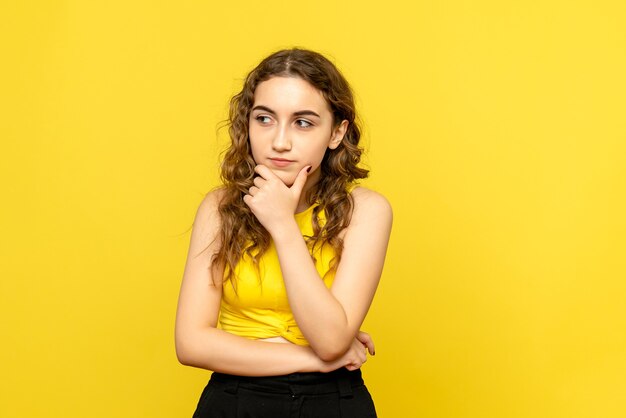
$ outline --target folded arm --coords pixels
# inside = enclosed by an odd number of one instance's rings
[[[287,185],[265,165],[256,165],[255,170],[259,176],[254,178],[254,184],[243,199],[261,223],[271,235],[275,244],[290,306],[298,326],[317,355],[324,360],[331,361],[343,355],[350,346],[360,327],[370,306],[381,275],[392,225],[392,210],[387,200],[376,192],[363,188],[356,188],[352,193],[354,208],[350,224],[344,231],[342,257],[337,269],[331,289],[326,288],[311,259],[308,249],[293,215],[297,207],[302,205],[302,193],[307,181],[308,167],[301,169],[291,187]]]
[[[221,285],[214,286],[211,275],[210,257],[220,243],[215,239],[220,228],[217,209],[221,191],[217,190],[208,194],[199,206],[194,222],[177,308],[175,330],[175,344],[177,357],[182,364],[225,373],[253,376],[266,375],[277,375],[299,372],[318,371],[327,372],[345,366],[351,369],[358,368],[365,360],[365,350],[363,344],[353,342],[351,348],[340,358],[329,361],[324,361],[318,357],[311,347],[254,340],[234,335],[217,328],[217,323],[222,292]],[[360,338],[365,343],[370,338]]]
[[[362,323],[372,302],[382,271],[392,224],[392,212],[388,201],[380,194],[364,188],[357,188],[352,193],[354,200],[354,210],[351,222],[345,232],[343,253],[331,289],[326,288],[317,271],[295,221],[285,222],[271,231],[276,246],[290,305],[299,327],[315,352],[322,360],[331,361],[343,355],[350,346]]]

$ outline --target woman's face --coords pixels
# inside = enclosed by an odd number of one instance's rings
[[[258,84],[254,94],[254,101],[249,122],[249,136],[253,157],[256,163],[268,166],[287,186],[291,186],[300,170],[308,165],[312,166],[307,179],[307,184],[314,184],[319,178],[320,172],[319,167],[327,148],[334,149],[340,144],[347,129],[348,121],[344,120],[337,127],[333,127],[333,116],[327,102],[320,91],[304,80],[293,77],[274,77]]]

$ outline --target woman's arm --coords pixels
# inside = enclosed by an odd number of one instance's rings
[[[388,202],[382,195],[364,188],[357,188],[352,193],[354,200],[354,210],[350,224],[345,231],[342,258],[337,270],[333,284],[330,289],[326,288],[317,271],[293,216],[285,216],[288,211],[292,212],[305,180],[302,171],[292,187],[288,188],[266,167],[257,165],[257,171],[265,180],[255,182],[254,195],[243,198],[272,236],[276,247],[291,309],[299,327],[315,352],[322,360],[331,361],[340,357],[348,350],[364,319],[373,299],[382,271],[392,224],[392,211]]]
[[[364,348],[362,344],[354,344],[346,355],[334,362],[323,362],[310,347],[253,340],[231,334],[216,328],[222,291],[221,285],[213,286],[210,270],[210,257],[219,244],[217,239],[219,228],[219,221],[217,209],[221,192],[217,190],[206,195],[198,208],[194,222],[178,303],[175,328],[175,341],[177,357],[182,364],[225,373],[254,376],[259,375],[274,375],[310,371],[329,371],[345,366],[357,369],[365,360]]]

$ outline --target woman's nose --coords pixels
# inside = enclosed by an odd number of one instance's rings
[[[274,150],[279,151],[289,151],[291,148],[291,144],[290,135],[286,127],[280,127],[277,131],[272,142],[272,146]]]

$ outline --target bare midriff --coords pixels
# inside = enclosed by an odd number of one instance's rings
[[[259,341],[273,342],[284,343],[290,343],[290,341],[289,341],[284,338],[280,336],[276,336],[276,337],[265,338],[263,339],[259,339]]]

